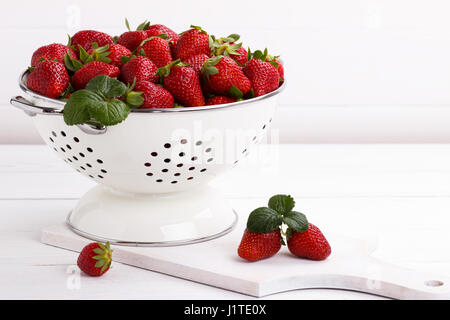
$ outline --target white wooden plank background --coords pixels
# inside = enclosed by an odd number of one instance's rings
[[[228,0],[226,6],[220,6],[220,13],[207,15],[196,7],[207,8],[218,6],[218,2],[208,0],[185,1],[173,0],[171,14],[167,15],[167,5],[162,2],[135,1],[135,6],[111,6],[108,1],[65,0],[57,2],[46,0],[37,2],[21,0],[4,3],[0,14],[0,36],[13,50],[3,50],[0,65],[2,72],[0,102],[0,143],[41,143],[27,119],[10,110],[9,98],[18,93],[16,80],[20,72],[27,67],[32,52],[41,45],[53,42],[66,42],[66,35],[87,28],[101,29],[113,35],[124,31],[123,18],[128,17],[133,25],[147,18],[156,23],[165,23],[180,32],[193,23],[204,26],[210,33],[226,35],[232,32],[240,33],[244,42],[253,48],[269,47],[273,53],[282,55],[285,62],[288,86],[279,103],[287,108],[278,116],[276,127],[285,129],[280,136],[283,142],[449,142],[448,116],[450,77],[450,27],[448,16],[450,2],[443,0],[343,0],[296,1],[282,0],[274,5],[272,1],[248,1]],[[219,17],[232,17],[232,27]],[[108,14],[100,14],[106,6]]]
[[[421,271],[450,275],[450,237],[448,233],[450,198],[450,145],[279,145],[275,154],[263,145],[258,153],[268,155],[255,162],[251,157],[232,172],[214,181],[214,185],[222,190],[230,200],[233,207],[245,217],[253,208],[263,205],[271,194],[285,192],[295,195],[298,210],[302,211],[325,232],[335,232],[366,239],[379,245],[375,255],[388,261]],[[92,184],[54,156],[49,148],[38,146],[0,146],[0,239],[3,244],[0,248],[0,298],[85,298],[222,299],[239,299],[248,297],[199,284],[118,264],[104,277],[96,279],[81,276],[81,288],[72,290],[66,287],[71,275],[66,272],[76,261],[77,254],[40,244],[40,228],[62,221],[78,199]],[[273,299],[287,299],[342,298],[371,299],[377,297],[356,293],[332,290],[306,290],[288,292],[267,297]]]

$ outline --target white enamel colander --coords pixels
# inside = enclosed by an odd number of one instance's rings
[[[29,72],[24,72],[18,82],[24,94],[11,99],[11,104],[23,110],[32,117],[40,135],[53,151],[76,171],[97,182],[98,186],[82,197],[67,219],[68,224],[75,232],[92,239],[126,245],[143,245],[156,246],[184,244],[207,240],[224,234],[232,229],[236,222],[236,217],[233,211],[219,194],[206,185],[210,180],[236,165],[264,136],[271,123],[277,103],[278,94],[284,89],[285,84],[267,95],[236,103],[212,106],[163,109],[133,109],[126,120],[116,126],[106,127],[94,127],[90,125],[66,126],[62,113],[64,102],[39,95],[27,89],[26,80]]]

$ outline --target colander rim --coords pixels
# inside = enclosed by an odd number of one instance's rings
[[[226,108],[243,106],[264,100],[274,96],[278,94],[284,90],[286,85],[286,80],[284,79],[283,83],[279,87],[279,88],[267,94],[257,97],[249,99],[231,103],[216,105],[210,105],[195,107],[169,108],[159,108],[131,109],[131,113],[158,113],[189,112],[193,111],[197,112],[209,110],[222,109]],[[62,113],[65,103],[64,101],[43,96],[27,88],[26,83],[27,78],[30,72],[26,70],[19,76],[19,87],[24,93],[30,96],[35,100],[38,100],[42,103],[48,103],[51,105],[57,105],[61,107],[46,107],[51,113]]]

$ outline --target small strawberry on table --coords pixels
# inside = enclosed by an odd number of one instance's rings
[[[77,262],[78,267],[84,272],[90,276],[101,276],[109,270],[112,260],[112,252],[109,241],[104,244],[99,242],[94,242],[96,243],[91,243],[84,247],[80,253]]]

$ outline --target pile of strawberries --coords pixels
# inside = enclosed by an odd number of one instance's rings
[[[278,253],[285,241],[282,235],[285,235],[289,251],[295,256],[312,260],[325,260],[331,253],[331,247],[327,240],[318,227],[309,222],[304,214],[293,210],[295,205],[294,199],[288,195],[276,195],[271,197],[268,203],[268,207],[261,207],[256,209],[250,213],[245,231],[238,249],[238,255],[242,258],[249,261],[255,261],[271,257]],[[286,232],[283,229],[283,225],[287,226]]]
[[[194,26],[179,34],[161,24],[152,25],[147,22],[141,23],[135,31],[131,31],[126,20],[128,30],[119,36],[114,37],[99,31],[87,30],[79,31],[70,38],[68,45],[52,44],[41,47],[33,53],[27,86],[30,90],[51,98],[69,99],[74,92],[85,89],[88,83],[97,76],[102,75],[117,79],[129,87],[126,93],[134,92],[143,99],[138,99],[129,107],[151,108],[193,107],[229,103],[266,94],[277,89],[284,80],[283,66],[278,58],[268,54],[267,50],[252,52],[243,48],[241,43],[237,43],[240,37],[236,34],[219,38],[209,34],[200,27]],[[126,95],[114,98],[127,102]]]

